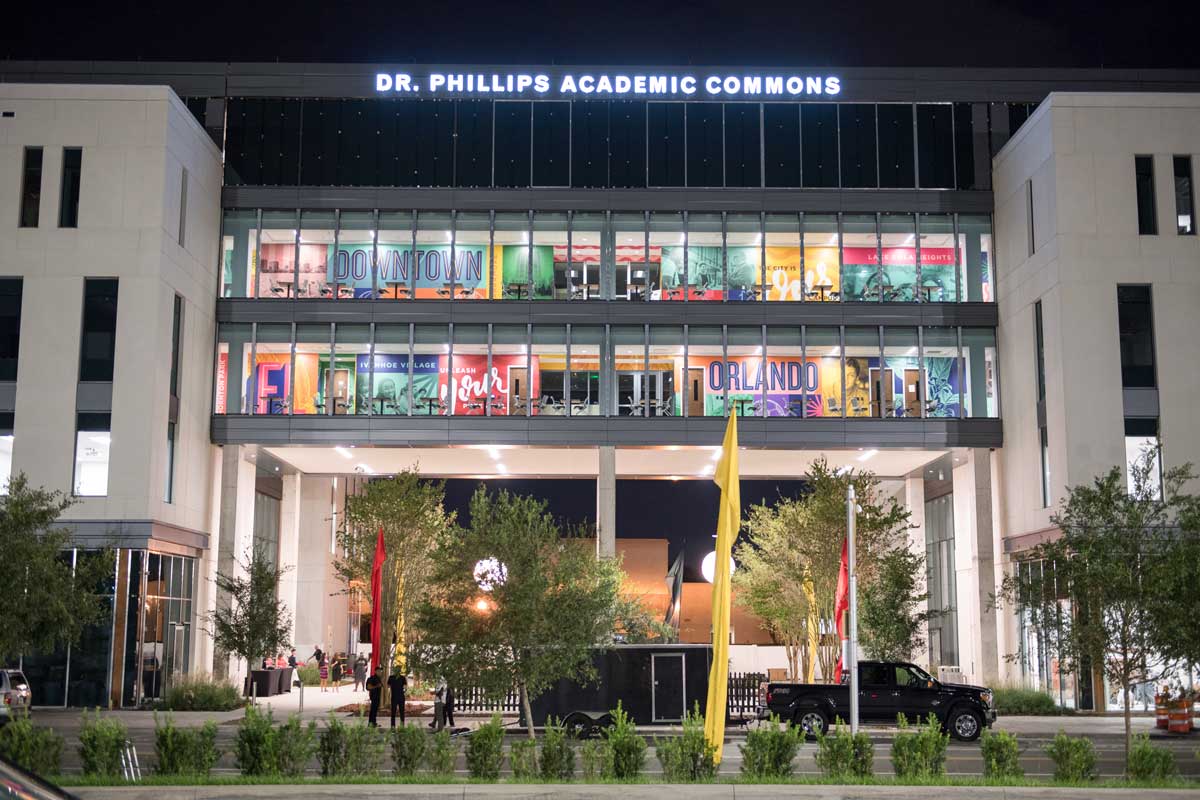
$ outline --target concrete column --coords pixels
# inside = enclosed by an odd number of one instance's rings
[[[598,448],[597,505],[597,557],[616,557],[615,543],[616,533],[615,527],[616,502],[615,487],[616,482],[615,459],[615,446],[602,446]]]
[[[279,586],[279,599],[291,617],[291,629],[288,640],[294,645],[296,636],[296,618],[298,606],[298,565],[300,545],[299,534],[301,511],[301,473],[282,476],[282,494],[279,537],[279,567],[281,571]]]
[[[197,563],[194,598],[193,642],[190,668],[193,673],[212,674],[214,666],[213,642],[208,622],[215,608],[215,577],[220,538],[221,491],[223,447],[210,447],[208,453],[209,463],[209,482],[208,529],[211,533],[208,547]]]
[[[251,549],[253,537],[256,466],[245,458],[245,447],[226,444],[221,453],[221,490],[216,570],[225,575],[243,575],[245,571],[243,564]],[[218,651],[214,657],[213,670],[216,677],[227,677],[240,686],[247,665],[239,659]],[[226,593],[217,591],[215,605],[219,609],[229,609],[232,598]]]
[[[965,460],[953,468],[954,521],[955,527],[955,560],[960,666],[974,683],[993,684],[999,680],[999,656],[997,633],[996,610],[988,607],[995,588],[995,571],[996,557],[994,548],[991,453],[986,449],[974,449],[967,452]]]
[[[910,514],[907,544],[910,552],[924,556],[926,551],[924,478],[918,475],[914,478],[906,478],[904,486],[904,504]],[[927,624],[922,626],[921,637],[927,643],[923,651],[911,653],[911,658],[919,665],[928,670],[930,662],[928,644],[929,632]],[[916,591],[920,594],[926,592],[926,574],[922,571]]]

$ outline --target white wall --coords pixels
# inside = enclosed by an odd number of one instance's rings
[[[299,539],[299,555],[296,572],[295,644],[299,658],[307,658],[318,643],[331,652],[348,649],[348,597],[341,593],[342,586],[334,570],[335,555],[331,544],[334,511],[340,513],[345,497],[345,479],[336,479],[317,476],[304,476],[301,481]]]

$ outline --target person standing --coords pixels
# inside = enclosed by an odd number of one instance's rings
[[[309,659],[310,662],[315,661],[319,665],[324,659],[325,655],[320,645],[317,645],[313,653]]]
[[[288,657],[287,662],[288,666],[294,670],[297,668],[297,661],[296,652],[295,648],[292,648]]]
[[[335,693],[339,690],[341,681],[343,676],[343,661],[340,654],[335,654],[332,659],[331,668],[331,672],[332,688]]]
[[[328,688],[329,668],[328,659],[322,654],[318,663],[320,686],[321,692],[326,692]]]
[[[392,675],[388,678],[387,682],[390,694],[390,707],[391,727],[396,728],[397,707],[399,710],[401,727],[405,724],[405,700],[407,681],[406,677],[401,671],[399,667],[395,667]]]
[[[454,726],[454,717],[453,717],[455,697],[451,686],[447,683],[444,690],[444,719],[446,724],[453,730]]]
[[[362,690],[365,686],[367,665],[368,665],[367,659],[360,653],[354,663],[353,673],[354,675],[354,691]]]
[[[439,682],[435,688],[434,693],[434,703],[433,718],[428,726],[435,731],[441,730],[444,725],[445,694],[446,688],[444,682]]]
[[[381,666],[366,680],[366,686],[369,697],[369,715],[368,724],[372,727],[377,727],[377,715],[380,702],[383,683],[381,676],[382,670]]]

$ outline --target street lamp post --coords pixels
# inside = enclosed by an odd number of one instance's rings
[[[856,543],[855,536],[857,504],[854,486],[850,484],[847,490],[847,518],[849,617],[849,636],[846,663],[850,676],[850,727],[852,736],[857,733],[859,718],[859,676],[857,668],[857,602],[856,579]]]

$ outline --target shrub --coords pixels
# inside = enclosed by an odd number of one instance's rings
[[[275,745],[277,741],[273,725],[273,714],[269,708],[265,714],[253,706],[247,706],[245,715],[238,725],[234,746],[235,763],[244,775],[268,775],[274,773],[276,769]]]
[[[607,770],[603,777],[621,780],[631,780],[636,778],[644,767],[647,744],[644,738],[637,734],[636,725],[624,711],[619,700],[617,707],[612,713],[614,723],[606,733],[607,745],[609,752],[605,762]]]
[[[469,775],[473,778],[493,781],[498,779],[503,756],[502,752],[504,729],[499,715],[495,715],[486,723],[482,724],[467,737],[466,762]]]
[[[711,782],[716,774],[716,747],[708,742],[705,735],[705,724],[696,702],[693,712],[684,716],[680,735],[663,739],[655,738],[656,754],[662,766],[665,781],[673,783],[686,782]]]
[[[271,750],[275,758],[274,771],[284,776],[299,777],[303,775],[316,750],[317,728],[315,721],[310,721],[306,727],[298,715],[292,714],[286,723],[274,730],[274,741]]]
[[[575,753],[569,742],[566,731],[559,719],[547,720],[539,758],[541,778],[550,781],[569,781],[573,779],[575,767]]]
[[[1003,687],[995,689],[994,700],[998,715],[1036,715],[1041,716],[1062,714],[1065,710],[1058,706],[1050,695],[1040,690],[1020,687]]]
[[[1128,777],[1133,780],[1150,781],[1163,781],[1176,776],[1178,772],[1173,754],[1170,750],[1152,745],[1146,732],[1135,735],[1130,749],[1127,770]]]
[[[16,717],[0,728],[0,755],[25,770],[40,776],[57,775],[60,771],[61,756],[64,744],[63,738],[50,729],[35,727],[29,719],[28,712]]]
[[[102,717],[98,709],[91,716],[84,710],[79,737],[80,744],[79,749],[84,775],[108,776],[112,777],[122,775],[122,755],[127,737],[126,725],[114,717]]]
[[[944,775],[949,735],[943,731],[942,727],[936,716],[931,713],[923,726],[917,728],[915,732],[908,732],[908,722],[904,714],[898,714],[898,725],[900,729],[893,740],[892,749],[892,761],[896,776],[900,778],[930,778]]]
[[[445,776],[453,774],[457,752],[457,747],[447,728],[443,728],[435,733],[431,738],[430,746],[427,753],[427,763],[430,771],[435,774]]]
[[[216,746],[217,724],[210,720],[198,728],[180,728],[175,726],[172,715],[168,712],[161,724],[155,711],[155,751],[157,759],[157,773],[168,775],[188,775],[207,776],[222,754]]]
[[[347,774],[346,751],[347,726],[339,720],[331,713],[327,725],[319,734],[317,754],[321,775],[324,777]]]
[[[296,678],[306,687],[319,686],[320,681],[319,676],[319,667],[316,665],[304,665],[296,667]]]
[[[1024,774],[1019,764],[1019,748],[1016,736],[1008,732],[985,729],[982,733],[980,741],[982,758],[984,763],[983,777],[988,778],[1022,778]]]
[[[582,776],[585,781],[596,781],[612,774],[611,750],[606,739],[589,739],[582,743],[580,749],[580,755]]]
[[[1093,743],[1085,737],[1074,738],[1068,736],[1061,730],[1046,749],[1047,754],[1055,764],[1054,777],[1056,781],[1075,782],[1090,780],[1095,777],[1097,758]]]
[[[364,724],[345,725],[345,745],[344,768],[347,775],[374,775],[379,772],[383,762],[386,747],[385,736],[380,728]]]
[[[509,759],[514,778],[518,780],[528,780],[538,776],[537,742],[533,739],[524,738],[513,743],[510,748]],[[471,753],[468,749],[468,760]]]
[[[159,707],[166,710],[183,711],[226,711],[240,708],[245,702],[238,689],[230,682],[214,679],[205,675],[194,675],[175,678],[166,689]]]
[[[793,774],[793,761],[799,750],[801,741],[801,731],[797,726],[790,724],[781,725],[778,717],[772,714],[769,720],[747,733],[746,743],[740,746],[742,757],[742,774],[747,777],[758,779],[787,779]]]
[[[412,723],[393,730],[391,744],[394,767],[396,774],[403,776],[413,776],[424,760],[428,746],[427,734],[418,724]]]
[[[873,746],[868,735],[862,731],[852,735],[848,729],[840,724],[840,718],[831,734],[815,734],[818,750],[815,758],[817,766],[826,776],[839,780],[870,777],[873,773]]]

